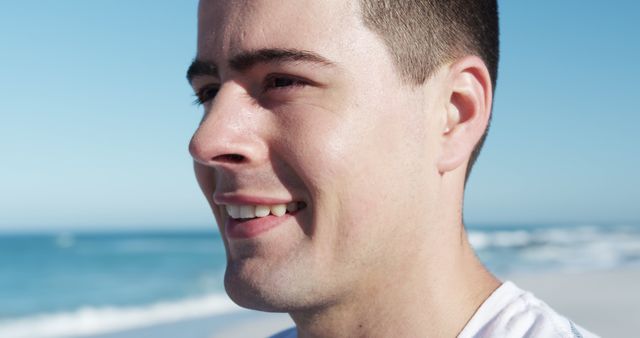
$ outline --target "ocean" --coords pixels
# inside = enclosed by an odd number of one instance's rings
[[[209,231],[159,231],[108,233],[6,234],[0,236],[0,337],[67,337],[98,334],[123,329],[232,312],[240,310],[225,295],[222,283],[226,259],[220,235],[213,229]],[[480,258],[488,268],[501,277],[520,274],[611,269],[640,265],[640,225],[528,225],[524,226],[468,226],[469,237]]]

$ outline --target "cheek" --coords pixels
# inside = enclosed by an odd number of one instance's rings
[[[200,188],[210,206],[211,209],[216,219],[216,222],[222,231],[222,210],[217,206],[213,202],[213,194],[215,190],[216,186],[216,182],[215,171],[213,168],[202,165],[194,161],[194,170],[197,181]]]
[[[319,218],[323,222],[335,223],[333,232],[340,233],[341,240],[351,238],[368,229],[375,220],[381,221],[381,217],[388,218],[383,212],[389,210],[390,204],[398,202],[396,190],[400,189],[398,180],[399,172],[404,166],[406,148],[405,139],[399,136],[403,129],[393,111],[379,112],[372,107],[359,106],[357,110],[338,112],[306,108],[304,116],[298,115],[287,120],[282,137],[286,140],[283,146],[292,157],[289,161],[305,183],[307,189],[321,208]],[[316,229],[321,232],[326,229]]]
[[[301,176],[312,192],[326,189],[336,179],[345,172],[344,168],[349,166],[349,158],[353,156],[352,152],[354,140],[358,138],[358,130],[349,130],[350,126],[345,113],[309,104],[287,106],[287,110],[279,113],[277,122],[278,132],[274,132],[278,140],[278,151],[285,162],[290,164],[297,173]]]
[[[209,203],[212,204],[212,196],[215,189],[215,171],[211,168],[200,164],[194,161],[194,170],[197,181],[200,188]]]
[[[360,118],[345,123],[335,136],[337,140],[343,140],[334,147],[336,156],[334,160],[336,171],[332,176],[334,180],[340,179],[340,186],[336,187],[340,200],[340,212],[343,218],[348,218],[349,227],[344,229],[353,240],[372,238],[376,236],[395,236],[396,230],[411,222],[411,215],[425,202],[419,195],[419,191],[424,191],[428,188],[425,179],[430,160],[423,154],[428,146],[424,134],[426,130],[426,120],[421,120],[414,107],[405,107],[399,102],[379,102],[377,106],[371,105],[361,112]],[[372,243],[360,243],[367,246]]]
[[[416,107],[406,107],[389,95],[385,101],[372,98],[329,110],[310,105],[300,105],[292,108],[285,114],[280,114],[278,139],[280,140],[279,152],[285,156],[283,161],[289,164],[304,183],[313,200],[323,206],[321,218],[337,224],[337,231],[347,233],[364,231],[374,223],[397,221],[397,215],[406,213],[411,207],[406,198],[424,166],[423,160],[417,160],[424,138],[419,136],[424,133],[425,123],[415,112]]]

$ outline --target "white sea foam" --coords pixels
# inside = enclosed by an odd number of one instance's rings
[[[535,238],[533,233],[521,230],[516,231],[493,231],[489,232],[479,231],[471,231],[469,234],[469,240],[473,247],[478,250],[492,248],[506,248],[530,245]]]
[[[469,233],[469,239],[474,248],[480,250],[484,249],[503,248],[511,248],[524,247],[534,245],[573,245],[593,242],[612,241],[620,242],[621,241],[640,241],[640,230],[633,228],[618,227],[610,228],[607,227],[599,228],[592,226],[583,226],[581,227],[551,228],[539,228],[504,230],[471,230]]]
[[[171,302],[161,302],[145,306],[129,307],[86,307],[70,312],[41,315],[9,320],[0,321],[0,337],[25,338],[42,338],[73,337],[106,333],[183,320],[227,313],[242,310],[225,295],[217,294],[212,294],[199,298],[187,299]]]
[[[509,257],[508,261],[497,262],[489,260],[489,264],[497,264],[501,269],[514,270],[528,270],[533,267],[551,270],[584,270],[613,268],[630,264],[635,265],[640,265],[640,228],[627,226],[613,226],[601,227],[587,225],[570,227],[542,227],[503,229],[496,228],[490,229],[474,229],[469,232],[469,239],[474,248],[480,253],[486,254],[494,260],[500,260],[504,257]],[[495,255],[496,251],[502,254]]]

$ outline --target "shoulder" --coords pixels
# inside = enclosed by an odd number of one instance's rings
[[[295,327],[293,327],[278,333],[268,338],[297,338],[297,332]]]
[[[557,313],[550,307],[531,293],[521,289],[511,282],[507,281],[500,286],[480,307],[465,327],[459,336],[460,338],[483,337],[547,337],[570,338],[591,338],[598,337],[579,327],[563,316]]]

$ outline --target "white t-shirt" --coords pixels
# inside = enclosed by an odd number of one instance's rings
[[[566,318],[558,314],[545,303],[537,298],[532,294],[519,288],[512,282],[506,281],[490,295],[471,318],[457,338],[482,338],[496,337],[517,338],[524,337],[531,338],[535,337],[580,338],[596,338],[599,337],[575,324]]]
[[[546,304],[531,294],[517,287],[514,283],[507,281],[495,290],[483,303],[469,321],[457,338],[577,338],[599,338],[596,335],[584,329],[557,313]],[[271,338],[297,338],[297,333],[295,327],[272,336]]]

